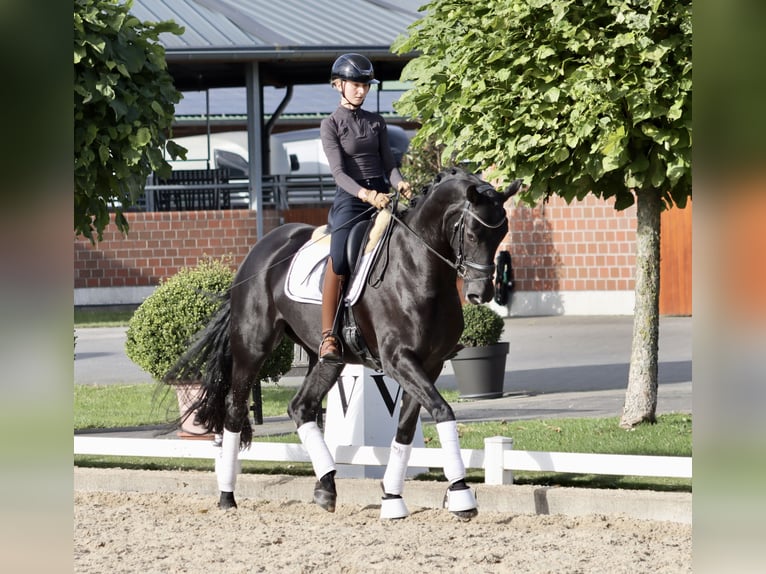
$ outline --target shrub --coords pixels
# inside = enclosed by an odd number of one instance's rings
[[[266,381],[277,382],[282,375],[286,373],[292,368],[294,357],[294,351],[295,343],[288,337],[284,337],[280,343],[267,359],[262,368],[259,377],[261,381]]]
[[[126,354],[136,364],[160,381],[186,350],[195,333],[206,325],[220,305],[223,296],[231,285],[234,273],[225,260],[205,259],[193,267],[183,268],[175,275],[162,282],[157,288],[136,310],[129,322],[126,343]],[[293,342],[286,337],[266,362],[260,374],[261,380],[276,380],[291,368],[293,359]]]
[[[135,363],[159,381],[182,355],[193,335],[206,324],[221,303],[220,298],[232,284],[233,272],[222,260],[203,260],[196,267],[183,268],[175,275],[163,281],[157,288],[136,310],[128,324],[126,347],[126,354]]]
[[[403,158],[403,163],[401,169],[403,176],[408,180],[412,187],[413,191],[419,192],[430,184],[443,167],[441,160],[441,156],[444,146],[437,144],[433,138],[430,138],[419,146],[411,146]]]
[[[489,306],[483,305],[465,304],[463,307],[464,328],[460,338],[459,343],[467,347],[475,347],[492,345],[499,342],[504,328],[504,319]]]

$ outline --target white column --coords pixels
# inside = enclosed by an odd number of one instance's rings
[[[389,447],[396,433],[401,405],[401,390],[397,382],[379,372],[360,365],[346,365],[338,381],[331,389],[327,396],[324,435],[325,441],[332,452],[337,446],[374,446]],[[383,478],[386,467],[367,465],[347,465],[339,464],[337,471],[338,477],[369,478]],[[420,448],[425,446],[420,419],[418,419],[412,446]],[[406,475],[412,477],[429,469],[409,467]]]

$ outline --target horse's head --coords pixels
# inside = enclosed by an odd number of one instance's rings
[[[489,302],[494,294],[493,278],[495,269],[494,260],[497,249],[507,231],[507,217],[503,204],[518,191],[521,185],[521,180],[516,180],[503,192],[499,192],[490,184],[475,175],[456,168],[437,179],[436,186],[451,185],[458,193],[452,195],[454,201],[445,213],[445,222],[448,222],[448,238],[453,251],[459,276],[463,278],[463,295],[467,301],[476,304]]]

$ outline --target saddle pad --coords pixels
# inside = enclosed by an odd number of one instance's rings
[[[330,234],[322,236],[313,237],[298,250],[291,263],[285,284],[285,293],[291,299],[298,302],[307,303],[321,304],[322,298],[321,292],[325,270],[330,251]]]
[[[285,294],[292,300],[304,303],[321,304],[323,279],[330,252],[330,234],[319,234],[316,230],[309,241],[300,248],[292,260],[285,283]],[[380,238],[383,232],[375,232],[383,225],[387,224],[390,218],[382,218],[378,217],[371,232],[369,241],[359,264],[353,273],[350,285],[344,300],[346,304],[350,306],[356,303],[362,292],[373,260],[381,243]]]

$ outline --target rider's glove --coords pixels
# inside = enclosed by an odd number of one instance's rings
[[[386,194],[371,190],[362,188],[357,195],[359,199],[372,205],[377,209],[382,209],[389,205],[390,199]]]
[[[410,183],[406,181],[400,181],[397,186],[397,191],[403,195],[408,200],[412,198],[412,192]]]

